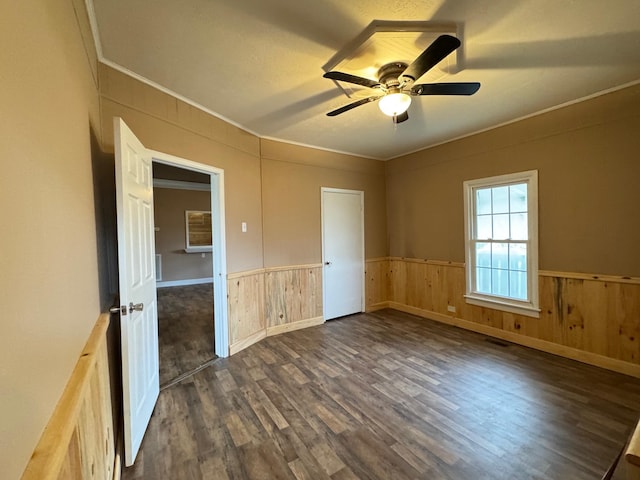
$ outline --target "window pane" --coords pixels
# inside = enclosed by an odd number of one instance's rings
[[[509,239],[509,214],[502,214],[500,215],[493,215],[493,239]]]
[[[505,296],[509,296],[509,270],[502,270],[492,269],[492,293],[495,295]]]
[[[509,272],[510,286],[510,296],[522,300],[527,300],[527,276],[526,272],[520,272],[513,271]]]
[[[526,272],[527,268],[527,248],[526,244],[509,244],[509,269],[512,270],[522,271]]]
[[[476,266],[481,267],[491,267],[491,243],[476,243]]]
[[[504,243],[493,243],[492,246],[492,268],[508,269],[508,244]]]
[[[517,213],[510,215],[511,225],[511,234],[510,238],[514,240],[528,240],[528,234],[527,213]]]
[[[491,191],[490,187],[485,189],[476,189],[476,215],[491,214]]]
[[[476,238],[479,239],[492,239],[492,215],[483,215],[477,217],[477,222],[476,229],[477,227]]]
[[[510,212],[527,212],[527,184],[519,184],[517,185],[512,185],[509,187],[510,197]]]
[[[476,268],[476,288],[478,293],[484,293],[491,294],[491,269],[487,268]]]
[[[470,227],[465,243],[468,248],[465,253],[466,265],[466,291],[470,299],[474,298],[494,305],[498,309],[504,308],[510,311],[505,305],[510,305],[517,309],[538,308],[539,299],[530,295],[533,290],[537,291],[538,279],[537,272],[530,271],[530,266],[538,264],[538,251],[531,246],[537,245],[537,225],[530,223],[537,219],[538,210],[537,193],[537,171],[529,171],[466,181],[464,185],[465,200],[470,203],[465,205],[466,225]]]
[[[501,213],[509,213],[509,187],[505,186],[506,187],[498,187],[492,188],[492,214]]]

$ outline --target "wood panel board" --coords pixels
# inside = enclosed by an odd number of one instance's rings
[[[264,287],[264,272],[252,273],[245,276],[236,276],[227,280],[228,304],[229,342],[232,345],[237,343],[266,328],[264,312],[264,300],[265,296]]]
[[[640,363],[640,297],[639,293],[640,289],[637,285],[618,283],[606,283],[607,295],[607,318],[616,320],[610,327],[609,336],[609,355],[634,363]]]
[[[390,279],[389,276],[389,261],[385,259],[366,260],[365,275],[365,284],[366,306],[372,306],[388,301],[388,295]]]
[[[322,316],[322,267],[293,268],[286,270],[267,271],[265,275],[265,297],[266,303],[265,310],[267,327],[272,327],[289,324]]]

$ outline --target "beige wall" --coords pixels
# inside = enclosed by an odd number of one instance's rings
[[[261,140],[262,160],[262,184],[265,267],[321,263],[321,187],[331,187],[364,191],[365,205],[365,254],[367,258],[387,256],[385,179],[383,162],[355,157],[267,140]]]
[[[334,153],[267,140],[262,140],[129,77],[109,67],[100,65],[103,136],[108,149],[113,147],[112,117],[121,116],[147,147],[225,170],[227,269],[230,273],[265,267],[321,262],[320,212],[320,186],[365,190],[366,257],[384,256],[387,252],[386,231],[384,162]],[[241,233],[241,222],[247,222],[247,233]]]
[[[113,150],[113,116],[122,117],[139,139],[149,148],[204,164],[224,169],[227,261],[227,272],[244,271],[263,267],[259,142],[258,138],[108,67],[100,64],[100,80],[103,134],[106,149]],[[244,220],[248,225],[247,233],[241,233],[241,224]]]
[[[390,255],[395,256],[464,262],[463,195],[462,184],[465,180],[533,169],[539,170],[539,263],[542,270],[640,276],[640,224],[638,220],[640,165],[638,154],[640,148],[640,86],[635,86],[490,131],[387,162],[387,192],[389,216]]]
[[[155,237],[156,254],[162,255],[162,282],[169,281],[212,277],[213,271],[212,256],[211,252],[201,253],[185,253],[185,210],[200,210],[207,211],[211,210],[211,197],[210,192],[204,191],[184,190],[161,188],[154,188],[154,215],[156,232]]]
[[[92,39],[83,40],[90,30],[82,1],[65,0],[52,2],[25,0],[18,2],[3,2],[0,57],[0,158],[3,166],[0,181],[0,296],[2,332],[0,336],[0,460],[2,478],[13,480],[19,478],[51,414],[100,311],[97,267],[91,151],[91,129],[100,132],[95,57]]]

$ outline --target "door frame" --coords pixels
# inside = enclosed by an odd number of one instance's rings
[[[365,254],[365,233],[364,210],[364,191],[359,190],[345,189],[330,187],[321,187],[321,239],[322,243],[323,289],[323,320],[327,320],[324,317],[325,308],[324,307],[327,303],[326,294],[327,290],[326,286],[325,263],[327,261],[325,257],[326,250],[325,245],[325,216],[324,197],[325,193],[337,193],[358,195],[360,198],[360,217],[361,231],[362,265],[361,286],[362,290],[361,303],[361,312],[364,312],[366,303],[365,278],[366,259]]]
[[[229,333],[228,324],[227,285],[226,280],[227,276],[226,253],[224,176],[224,170],[219,168],[203,164],[162,152],[148,149],[151,156],[151,161],[210,175],[211,185],[212,239],[213,247],[212,251],[214,287],[214,324],[215,354],[219,357],[229,357]]]

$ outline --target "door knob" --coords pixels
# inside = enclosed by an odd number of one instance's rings
[[[143,303],[139,303],[135,304],[132,302],[130,302],[129,307],[129,313],[131,313],[135,311],[143,311],[144,305]]]
[[[327,266],[332,264],[330,263],[332,262],[327,261],[323,264]]]

